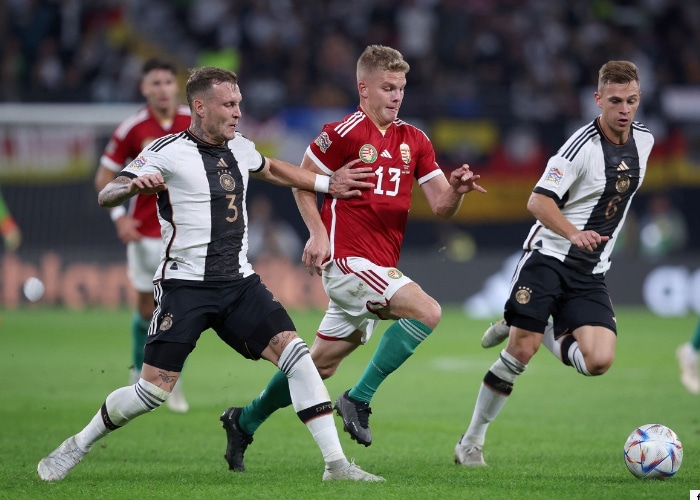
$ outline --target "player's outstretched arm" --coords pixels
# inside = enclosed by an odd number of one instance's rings
[[[480,175],[474,174],[470,169],[468,165],[464,164],[450,173],[449,181],[444,175],[439,175],[421,185],[429,204],[436,215],[444,219],[448,219],[454,216],[461,206],[463,199],[463,195],[471,191],[477,191],[483,193],[488,192],[476,182],[480,179]]]
[[[101,207],[114,207],[122,204],[131,197],[137,194],[154,194],[168,188],[161,174],[157,174],[148,174],[138,177],[132,179],[126,176],[118,176],[104,187],[98,194],[98,202]]]
[[[314,173],[278,159],[268,158],[265,167],[259,172],[252,175],[277,185],[330,194],[335,197],[346,198],[361,196],[363,190],[373,188],[374,184],[364,180],[374,175],[370,167],[351,168],[358,161],[353,161],[332,174],[330,177],[320,173]]]
[[[321,275],[324,266],[330,256],[330,243],[329,238],[319,212],[317,196],[315,192],[306,190],[295,189],[292,190],[300,213],[309,232],[309,238],[306,243],[301,258],[303,263],[310,275],[316,274]],[[308,155],[304,155],[300,168],[315,173],[321,173],[321,171],[311,160]]]

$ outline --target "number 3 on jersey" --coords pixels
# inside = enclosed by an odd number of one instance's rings
[[[227,222],[235,222],[238,218],[238,208],[235,204],[235,200],[236,196],[235,194],[227,194],[225,198],[229,199],[229,203],[228,207],[230,211],[232,211],[233,216],[226,217]]]
[[[381,166],[374,172],[377,177],[377,182],[374,191],[375,194],[391,196],[395,196],[398,194],[401,175],[401,169],[393,167],[388,168],[386,174],[384,173],[384,167]],[[385,175],[386,175],[386,182],[391,189],[389,190],[383,189],[384,185]]]

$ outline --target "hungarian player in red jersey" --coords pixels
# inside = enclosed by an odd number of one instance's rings
[[[186,130],[191,120],[189,108],[177,102],[178,88],[176,67],[170,61],[154,58],[146,61],[142,68],[141,92],[148,104],[122,122],[115,130],[100,160],[100,164],[95,179],[95,188],[100,191],[151,142],[165,135]],[[132,384],[139,380],[143,358],[143,350],[154,309],[153,280],[160,261],[162,242],[155,195],[138,194],[129,202],[128,212],[124,205],[111,209],[110,214],[115,224],[120,240],[127,245],[127,262],[129,278],[137,293],[137,308],[132,319]],[[168,407],[173,411],[183,413],[189,409],[179,382],[168,401]]]
[[[366,48],[357,63],[357,82],[360,104],[356,112],[335,123],[327,124],[307,149],[301,167],[317,173],[332,173],[353,159],[359,159],[362,165],[373,166],[376,187],[351,200],[340,200],[325,195],[320,215],[315,194],[310,191],[294,190],[297,203],[311,234],[302,256],[309,273],[322,274],[324,287],[331,300],[310,351],[322,378],[331,377],[343,359],[368,340],[381,319],[398,320],[387,329],[363,375],[356,384],[337,399],[335,407],[343,419],[344,429],[359,443],[369,447],[372,441],[368,420],[371,411],[369,403],[381,382],[408,359],[417,347],[437,326],[441,317],[441,306],[418,285],[396,268],[405,231],[414,181],[419,183],[435,215],[445,219],[452,217],[460,208],[464,194],[473,190],[487,192],[475,182],[480,179],[465,164],[452,172],[448,180],[436,162],[433,146],[423,131],[399,119],[397,115],[403,99],[409,65],[399,52],[389,47],[373,45]],[[229,447],[238,447],[236,467],[243,467],[243,454],[255,431],[274,410],[291,404],[285,378],[276,374],[261,395],[245,408],[230,408],[222,417],[229,436]]]

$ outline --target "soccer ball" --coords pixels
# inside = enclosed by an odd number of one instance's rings
[[[672,477],[680,468],[683,457],[683,451],[682,444],[673,430],[661,424],[648,424],[635,429],[627,439],[624,445],[624,457],[626,466],[633,475],[638,478],[653,478],[664,479]]]

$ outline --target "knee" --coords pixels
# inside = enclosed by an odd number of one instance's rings
[[[418,319],[423,323],[430,328],[434,330],[438,325],[441,319],[442,312],[441,307],[437,301],[431,299],[431,301],[425,304]]]
[[[518,335],[509,337],[508,343],[505,350],[516,359],[525,365],[527,365],[539,349],[539,339],[536,334],[530,334],[528,335]]]
[[[141,292],[139,294],[137,307],[140,317],[145,321],[150,322],[152,318],[155,307],[152,294],[148,294]]]
[[[614,356],[610,355],[606,355],[604,356],[596,356],[589,359],[585,359],[587,369],[592,376],[597,376],[602,375],[607,372],[612,365],[614,360]]]
[[[148,307],[144,308],[145,307],[140,307],[139,310],[139,315],[144,322],[146,322],[150,323],[152,319],[153,312],[153,308]]]
[[[323,380],[327,379],[334,375],[337,369],[337,365],[322,364],[324,365],[316,365],[319,374]]]

